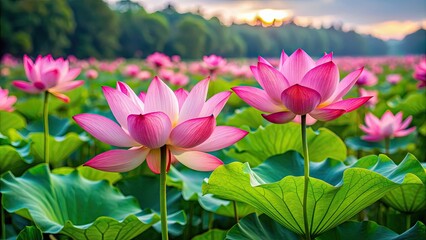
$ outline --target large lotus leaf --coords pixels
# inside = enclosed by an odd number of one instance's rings
[[[131,195],[136,197],[143,208],[148,208],[158,213],[160,212],[159,185],[160,182],[158,176],[137,176],[123,179],[117,183],[117,187],[126,195]],[[182,232],[186,223],[186,216],[180,207],[180,203],[182,200],[182,192],[175,188],[167,187],[167,199],[168,221],[169,233],[172,235],[180,235]],[[153,226],[159,232],[161,232],[161,226],[159,222]]]
[[[6,134],[7,130],[11,128],[18,129],[24,128],[26,126],[26,122],[24,118],[20,115],[18,113],[10,112],[0,111],[0,133]]]
[[[1,182],[2,204],[7,211],[15,213],[32,220],[44,233],[61,233],[66,234],[75,239],[103,239],[102,236],[109,239],[126,239],[130,236],[135,236],[159,221],[159,215],[152,213],[141,212],[135,198],[123,196],[120,192],[106,181],[92,181],[82,178],[77,170],[67,175],[58,175],[50,173],[47,165],[41,164],[30,169],[21,177],[16,178],[9,172],[2,177]]]
[[[64,135],[71,124],[71,121],[67,118],[59,118],[54,116],[50,116],[48,117],[49,129],[49,134],[52,136],[60,136]],[[44,130],[44,123],[42,119],[40,118],[39,120],[33,121],[28,124],[26,129],[30,132],[43,132]]]
[[[28,162],[21,156],[19,151],[15,148],[11,146],[7,145],[2,145],[4,146],[0,146],[0,175],[8,171],[12,171],[15,174],[20,174],[24,171],[29,167],[31,162]]]
[[[391,107],[395,109],[395,112],[402,111],[403,111],[405,117],[412,115],[415,115],[423,113],[426,111],[426,105],[424,104],[426,101],[426,96],[425,94],[421,92],[416,92],[418,93],[413,93],[408,95],[406,98],[402,99],[398,97],[394,98],[386,103]]]
[[[213,212],[217,214],[232,217],[234,216],[234,206],[232,201],[225,200],[216,198],[210,194],[208,194],[203,196],[202,191],[202,184],[205,178],[208,178],[212,172],[201,172],[186,168],[178,170],[172,166],[169,172],[168,177],[168,185],[175,186],[181,189],[183,198],[188,201],[189,200],[198,200],[198,201],[203,209]],[[239,217],[243,217],[250,213],[254,212],[256,210],[249,205],[244,203],[238,202],[236,206],[237,206],[237,212]]]
[[[399,235],[391,230],[374,222],[368,221],[362,222],[348,221],[326,232],[315,238],[317,240],[341,239],[350,240],[357,240],[361,239],[366,240],[371,240],[382,239],[391,240],[424,239],[426,236],[426,228],[424,224],[418,221],[412,228]],[[299,240],[300,237],[280,225],[264,214],[259,216],[252,214],[242,219],[237,224],[229,230],[226,236],[226,240],[256,240],[260,239],[265,240],[274,240],[278,239],[295,240]]]
[[[233,217],[235,216],[234,202],[232,201],[225,200],[214,197],[212,194],[207,194],[205,195],[200,195],[198,201],[201,207],[206,210],[222,216]],[[246,203],[240,202],[235,202],[235,205],[237,209],[237,214],[239,218],[241,218],[247,215],[256,211],[252,206]]]
[[[420,162],[415,175],[407,175],[405,180],[403,184],[397,188],[387,193],[382,199],[385,203],[401,212],[408,213],[413,213],[421,211],[426,209],[426,174],[421,168]],[[412,155],[408,155],[403,161],[414,161],[415,157]]]
[[[225,239],[227,231],[225,230],[217,229],[213,229],[201,234],[196,236],[191,239],[194,240],[221,240]]]
[[[43,236],[41,230],[35,226],[26,226],[19,234],[17,237],[17,240],[30,240],[28,239],[35,240],[42,240],[43,238]]]
[[[249,108],[237,109],[234,114],[227,119],[226,124],[226,125],[231,126],[239,127],[243,126],[247,126],[251,128],[252,129],[256,129],[260,126],[264,126],[269,124],[268,123],[261,115],[262,112],[254,108],[250,107]]]
[[[352,138],[347,138],[346,141],[345,141],[349,148],[351,148],[355,150],[360,150],[367,151],[378,150],[382,152],[386,152],[384,141],[378,142],[372,142],[366,141],[362,139],[359,137],[350,137]],[[416,138],[416,133],[413,133],[409,135],[404,137],[403,137],[391,139],[390,143],[389,150],[390,153],[394,153],[398,151],[399,149],[403,149],[407,148],[408,145],[414,143]]]
[[[87,179],[95,181],[102,180],[106,180],[113,184],[120,180],[122,177],[120,173],[112,172],[107,172],[99,170],[86,166],[80,166],[76,168],[67,167],[63,167],[54,169],[51,171],[55,174],[68,174],[76,170],[80,173],[80,175]]]
[[[55,137],[49,136],[49,152],[51,164],[56,167],[61,165],[62,161],[69,157],[72,153],[78,149],[85,141],[88,141],[88,138],[82,135],[78,135],[75,133],[69,133],[64,136],[60,137]],[[28,137],[32,140],[33,144],[32,145],[32,149],[36,156],[38,160],[43,162],[44,156],[44,133],[31,133]]]
[[[285,239],[288,240],[299,240],[300,237],[276,222],[272,219],[264,214],[259,216],[256,214],[250,214],[242,219],[228,231],[225,239],[230,240],[259,240],[257,239],[268,240]]]
[[[257,130],[251,133],[233,146],[235,147],[225,153],[230,157],[243,162],[247,162],[252,166],[257,166],[265,160],[272,156],[291,150],[295,150],[302,153],[301,126],[295,123],[289,123],[284,125],[272,124],[265,127],[261,127]],[[327,158],[331,158],[344,161],[346,157],[346,147],[343,141],[335,134],[327,129],[321,128],[315,133],[311,128],[307,130],[307,139],[309,146],[309,151],[312,161],[317,162],[321,161]]]
[[[419,181],[418,172],[424,170],[416,159],[408,158],[397,166],[387,156],[381,155],[378,157],[372,156],[361,159],[353,166],[345,167],[343,163],[334,160],[330,160],[320,163],[312,163],[311,175],[319,178],[311,177],[309,182],[307,208],[311,236],[316,236],[344,222],[366,207],[383,197],[387,192],[396,188],[406,181],[405,177],[407,174]],[[241,163],[237,162],[218,167],[212,174],[207,183],[203,185],[203,192],[212,194],[225,199],[248,203],[297,234],[304,235],[304,225],[302,205],[304,182],[304,177],[291,175],[301,175],[303,167],[303,160],[300,155],[290,152],[283,155],[272,158],[264,162],[258,167],[251,169],[248,163]],[[288,170],[289,166],[293,166],[294,170]],[[340,179],[336,176],[344,176]]]
[[[379,239],[394,240],[413,240],[426,239],[426,227],[422,222],[418,222],[412,227],[403,233],[401,234],[396,233],[393,231],[372,221],[358,222],[352,221],[348,221],[329,231],[316,238],[316,240],[342,239],[349,240],[357,240],[361,239],[366,240],[375,240]]]

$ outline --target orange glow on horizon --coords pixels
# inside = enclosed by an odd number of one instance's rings
[[[281,10],[273,9],[260,9],[260,10],[249,12],[243,13],[238,16],[237,19],[239,22],[243,22],[251,24],[256,24],[260,20],[263,26],[270,26],[274,24],[276,25],[278,24],[276,23],[281,24],[285,21],[289,20],[293,15],[293,11],[286,9],[279,9]]]

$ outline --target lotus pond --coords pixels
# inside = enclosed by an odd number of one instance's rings
[[[58,59],[47,57],[16,59],[7,55],[2,59],[0,85],[0,152],[2,239],[319,239],[426,239],[426,95],[425,91],[426,63],[424,56],[365,58],[337,58],[329,54],[314,61],[302,49],[292,53],[277,53],[277,59],[225,59],[212,55],[191,63],[157,53],[141,60]]]

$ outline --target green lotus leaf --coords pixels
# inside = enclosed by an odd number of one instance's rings
[[[231,201],[220,199],[215,197],[211,194],[208,194],[200,196],[199,197],[198,201],[201,207],[206,210],[222,216],[233,217],[235,216],[234,209],[234,205],[233,201]],[[247,215],[256,211],[252,206],[242,202],[235,202],[238,217],[241,218]]]
[[[261,115],[262,112],[254,108],[250,107],[249,108],[237,109],[233,115],[227,118],[226,125],[231,126],[233,126],[241,128],[241,126],[247,126],[251,129],[256,129],[260,126],[264,126],[269,124],[268,123]]]
[[[186,168],[177,170],[173,165],[170,169],[168,176],[168,185],[175,186],[181,190],[183,198],[188,201],[191,200],[198,201],[201,206],[205,210],[213,212],[217,214],[230,217],[234,217],[234,207],[232,201],[224,200],[216,198],[210,194],[204,195],[203,197],[202,190],[202,184],[205,178],[208,178],[212,172],[201,172]],[[237,212],[239,217],[243,217],[250,213],[254,212],[256,210],[249,205],[244,203],[238,202],[237,205]]]
[[[272,156],[291,150],[294,150],[302,153],[302,143],[300,131],[300,125],[295,123],[289,123],[284,125],[272,124],[265,127],[261,127],[257,130],[251,133],[234,145],[235,146],[225,153],[230,157],[243,162],[247,162],[252,166],[257,166],[265,160]],[[346,157],[346,147],[343,141],[335,134],[326,128],[320,128],[316,133],[311,128],[307,130],[307,139],[309,146],[311,161],[318,162],[323,160],[326,158],[331,158],[343,161]]]
[[[225,239],[227,231],[225,230],[217,229],[213,229],[201,234],[196,236],[191,239],[194,240],[221,240]]]
[[[126,195],[131,195],[136,197],[143,208],[148,208],[158,213],[160,212],[159,197],[160,182],[158,176],[137,176],[123,179],[117,183],[117,187]],[[186,223],[186,216],[180,207],[180,203],[182,200],[182,193],[178,189],[171,187],[167,187],[167,194],[168,226],[170,235],[179,235],[183,232],[184,226]],[[159,222],[153,226],[158,232],[161,232],[161,226]]]
[[[42,240],[43,238],[43,236],[41,230],[35,226],[26,226],[19,234],[17,237],[17,240],[30,240],[28,239],[35,240]]]
[[[342,239],[349,240],[357,240],[361,239],[366,240],[373,240],[382,239],[393,240],[426,239],[426,227],[422,222],[418,222],[412,227],[403,233],[401,234],[396,233],[393,231],[372,221],[358,222],[352,221],[348,221],[329,231],[316,238],[316,240]]]
[[[426,209],[426,174],[421,168],[420,162],[415,175],[411,174],[407,174],[406,178],[404,180],[403,184],[387,193],[382,199],[386,204],[399,211],[404,213],[409,214],[421,211]],[[403,161],[414,161],[415,157],[412,155],[408,155]],[[409,157],[412,160],[408,160]]]
[[[59,118],[52,115],[48,117],[49,129],[49,134],[52,136],[60,136],[64,135],[71,124],[71,121],[67,118]],[[39,120],[33,121],[28,124],[26,129],[30,132],[43,132],[44,130],[44,123],[42,119],[40,118]]]
[[[44,233],[60,233],[65,234],[75,239],[129,239],[136,236],[160,220],[158,214],[141,211],[135,198],[123,196],[120,192],[106,181],[91,181],[84,178],[76,171],[66,175],[51,174],[46,164],[40,164],[30,169],[21,177],[16,178],[9,172],[3,175],[1,181],[2,205],[9,212],[18,214],[33,221]]]
[[[424,239],[426,236],[426,228],[424,224],[418,221],[412,228],[401,234],[398,234],[387,228],[371,221],[360,222],[348,221],[326,232],[315,238],[315,240],[343,239],[348,240],[357,240],[361,239],[366,240],[371,240],[382,239],[391,240]],[[238,224],[237,224],[229,230],[226,236],[226,240],[256,240],[260,239],[265,240],[274,240],[279,239],[294,240],[298,240],[301,238],[294,233],[293,233],[264,214],[259,216],[252,214],[240,220]]]
[[[26,122],[24,118],[19,114],[14,112],[10,112],[0,111],[0,133],[6,134],[7,130],[11,128],[18,129],[24,128],[26,126]]]
[[[69,133],[64,136],[60,137],[55,137],[49,136],[50,148],[49,148],[51,164],[56,167],[61,166],[62,162],[66,159],[75,151],[85,142],[88,141],[88,138],[82,135],[78,135],[75,133]],[[35,156],[39,161],[43,162],[44,156],[44,133],[32,133],[27,136],[33,141],[32,148],[33,153],[34,152]]]
[[[18,175],[22,174],[25,170],[31,166],[32,161],[28,162],[25,157],[24,157],[20,154],[19,150],[11,146],[7,145],[3,145],[1,146],[0,147],[0,175],[8,171],[10,171]]]
[[[359,137],[350,137],[352,138],[347,138],[345,142],[349,148],[351,148],[355,150],[360,150],[367,151],[378,150],[382,152],[386,152],[384,141],[380,142],[372,142],[366,141],[362,139]],[[403,137],[391,139],[390,143],[389,150],[390,153],[394,153],[401,149],[406,149],[408,145],[414,143],[416,138],[416,133],[413,133],[409,135],[404,137]]]
[[[236,225],[235,225],[230,229],[226,235],[226,240],[259,240],[257,239],[268,240],[285,239],[288,240],[299,240],[300,237],[276,222],[272,219],[264,214],[259,216],[256,214],[251,214],[241,219]]]
[[[52,173],[57,174],[61,174],[65,175],[70,173],[76,170],[80,173],[80,175],[87,179],[94,181],[102,180],[106,180],[113,184],[120,180],[122,177],[120,173],[112,172],[107,172],[99,170],[86,166],[80,166],[76,168],[66,167],[57,168],[52,170]]]
[[[363,158],[353,165],[348,167],[339,161],[329,160],[318,163],[312,163],[308,192],[307,210],[311,236],[317,236],[326,231],[335,227],[349,219],[360,211],[378,200],[391,190],[395,189],[403,183],[406,175],[410,173],[417,178],[418,171],[424,171],[416,159],[408,158],[397,166],[387,156],[382,155]],[[203,186],[203,192],[213,194],[224,199],[244,202],[253,206],[290,230],[300,235],[304,235],[304,225],[302,205],[304,180],[302,176],[303,160],[299,153],[289,152],[269,159],[257,167],[252,169],[248,163],[241,163],[237,162],[218,167]]]
[[[407,96],[406,98],[402,99],[399,97],[397,97],[387,102],[387,104],[391,107],[395,109],[395,112],[402,111],[403,111],[405,117],[412,115],[415,115],[423,113],[426,111],[426,105],[423,103],[426,102],[426,96],[425,94],[420,92],[415,92],[417,93],[412,93]]]

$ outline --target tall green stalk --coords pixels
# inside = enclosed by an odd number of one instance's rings
[[[6,239],[6,229],[5,216],[6,212],[4,208],[3,207],[2,205],[1,208],[1,228],[2,230],[1,239]]]
[[[303,213],[304,223],[305,233],[305,237],[307,240],[311,240],[311,238],[308,220],[307,211],[308,186],[309,184],[309,157],[307,140],[306,131],[306,115],[302,115],[301,118],[301,124],[302,140],[304,159],[304,185],[303,206]]]
[[[384,139],[385,143],[385,154],[388,155],[390,154],[390,138],[387,137]]]
[[[237,224],[238,224],[239,220],[237,208],[237,204],[235,200],[233,202],[234,213],[234,217]]]
[[[166,187],[166,178],[167,174],[166,170],[167,166],[167,147],[163,145],[160,149],[161,154],[160,175],[160,206],[161,224],[162,240],[168,240],[168,234],[167,215],[167,208]]]
[[[48,106],[49,92],[47,91],[45,91],[44,97],[43,114],[44,132],[44,158],[47,165],[49,165],[49,132],[48,113]]]

